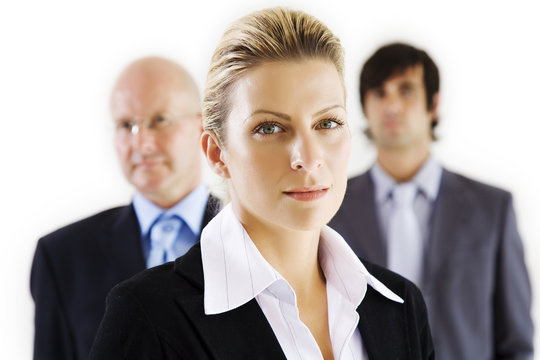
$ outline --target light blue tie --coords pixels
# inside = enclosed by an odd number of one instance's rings
[[[160,218],[153,224],[150,230],[150,240],[151,246],[149,255],[147,261],[147,268],[163,264],[165,262],[174,260],[176,257],[173,247],[182,225],[182,221],[177,215],[173,215]]]
[[[419,285],[423,258],[423,247],[419,222],[413,207],[414,202],[417,192],[417,186],[413,183],[397,184],[393,191],[393,210],[389,220],[388,243],[388,268],[398,273]]]

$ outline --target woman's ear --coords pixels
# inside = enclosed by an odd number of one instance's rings
[[[213,171],[218,175],[224,178],[230,178],[227,166],[224,160],[224,153],[222,150],[216,135],[213,131],[209,130],[205,130],[202,134],[201,138],[202,148],[208,164]]]

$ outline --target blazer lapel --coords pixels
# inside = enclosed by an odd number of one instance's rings
[[[408,348],[406,337],[406,330],[403,326],[406,319],[403,319],[403,312],[400,310],[401,306],[388,306],[388,300],[378,293],[369,285],[367,293],[357,310],[360,317],[358,327],[362,338],[363,344],[370,360],[404,359],[408,359],[408,354],[403,354],[403,350]]]
[[[178,298],[177,303],[186,316],[191,320],[192,324],[211,353],[218,359],[286,359],[280,346],[271,328],[257,303],[254,299],[240,307],[222,314],[204,315],[203,295],[190,298]]]
[[[204,299],[203,294],[204,284],[199,244],[183,257],[178,259],[175,264],[177,273],[186,278],[198,290],[198,294],[178,297],[176,302],[180,309],[193,325],[194,330],[198,332],[201,340],[215,359],[281,359],[286,360],[280,345],[270,325],[255,299],[233,310],[221,314],[211,315],[204,315]]]

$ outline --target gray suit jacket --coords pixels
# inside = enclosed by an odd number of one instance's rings
[[[431,231],[424,257],[422,281],[420,287],[426,300],[437,360],[533,359],[533,325],[530,312],[531,304],[531,288],[525,263],[522,244],[517,229],[511,194],[507,192],[472,180],[443,169],[440,188],[431,218]],[[383,266],[387,265],[387,254],[386,241],[381,235],[375,207],[374,185],[368,172],[350,179],[343,204],[329,225],[342,235],[359,257]]]

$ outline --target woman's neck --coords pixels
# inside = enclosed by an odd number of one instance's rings
[[[264,219],[259,219],[254,217],[249,214],[242,213],[239,217],[239,219],[255,245],[264,258],[282,275],[293,288],[298,297],[308,293],[315,287],[324,284],[324,277],[319,266],[318,257],[318,247],[319,243],[320,229],[302,231],[289,229],[265,222]]]
[[[260,227],[262,226],[251,227],[247,224],[246,230],[261,254],[289,283],[294,289],[298,297],[301,293],[308,292],[318,282],[325,282],[319,266],[318,257],[318,249],[320,230],[314,231],[293,231],[281,228]]]

